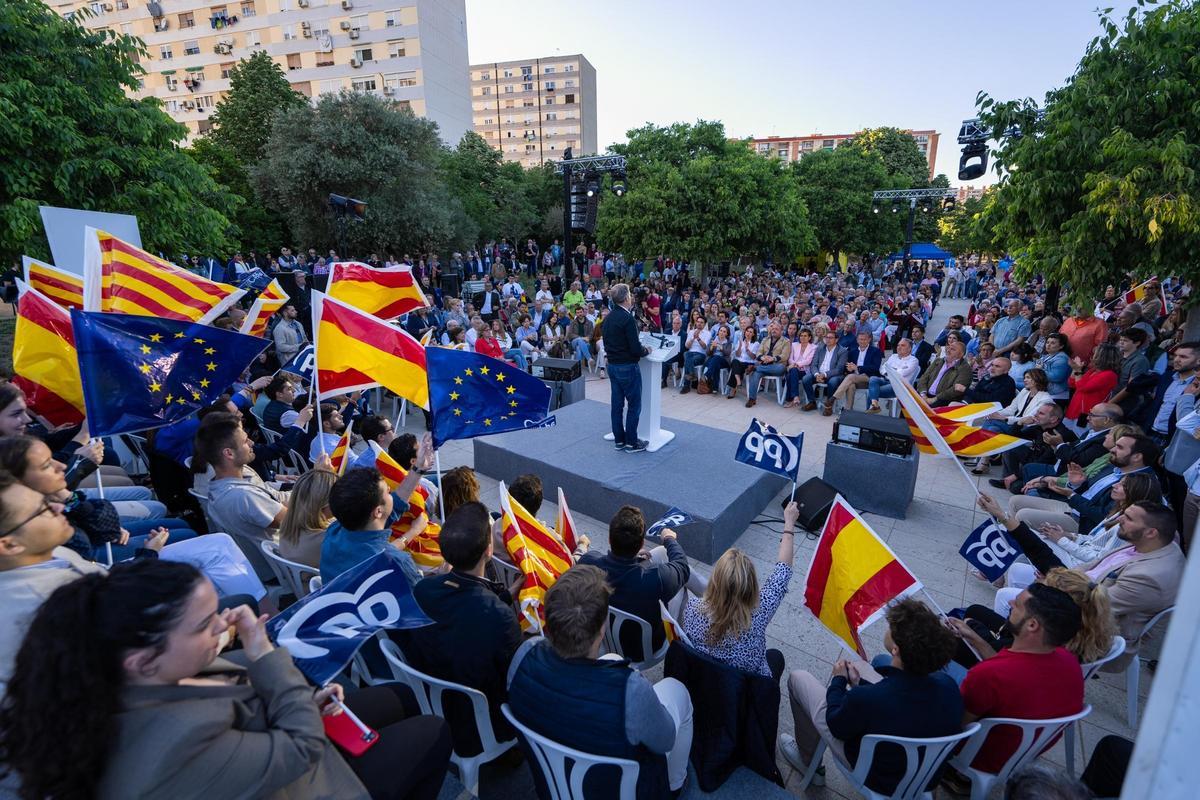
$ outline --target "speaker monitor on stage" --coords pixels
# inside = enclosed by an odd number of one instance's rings
[[[823,527],[838,492],[834,486],[817,477],[813,477],[797,487],[794,496],[799,508],[800,515],[797,523],[808,532],[819,533]],[[791,494],[783,500],[784,507],[789,502]]]
[[[443,273],[440,277],[440,286],[444,295],[450,297],[460,297],[460,284],[461,280],[460,276],[455,273]]]

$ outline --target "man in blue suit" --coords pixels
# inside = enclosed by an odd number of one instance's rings
[[[846,374],[837,387],[832,397],[843,400],[845,408],[852,408],[856,389],[868,387],[871,377],[881,376],[882,351],[871,343],[872,335],[867,331],[862,331],[857,334],[856,343],[850,347],[845,368]]]
[[[832,396],[838,385],[843,379],[849,351],[838,343],[838,334],[832,331],[825,333],[823,342],[816,350],[808,372],[803,376],[802,381],[808,402],[802,408],[803,412],[817,409],[815,388],[818,384],[827,386],[822,414],[829,417],[832,413]]]

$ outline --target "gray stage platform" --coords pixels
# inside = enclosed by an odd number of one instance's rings
[[[734,461],[740,435],[682,421],[663,418],[663,428],[676,433],[675,439],[655,453],[620,453],[601,437],[611,429],[609,405],[587,400],[556,410],[556,427],[512,432],[474,439],[474,470],[505,482],[525,473],[536,473],[542,480],[546,499],[553,500],[561,486],[572,510],[606,521],[623,503],[641,507],[649,524],[662,516],[672,505],[694,516],[695,522],[678,530],[680,541],[689,556],[711,564],[787,484],[785,479]]]

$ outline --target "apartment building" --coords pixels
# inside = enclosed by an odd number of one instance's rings
[[[597,154],[596,71],[583,55],[575,54],[470,66],[470,85],[474,130],[501,153],[504,159],[530,167],[561,159],[564,150],[571,148],[575,156]]]
[[[774,136],[762,138],[752,137],[750,141],[753,148],[761,154],[774,156],[790,161],[795,161],[812,152],[823,149],[832,149],[842,145],[857,134],[813,134],[805,136],[794,136],[784,137]],[[934,177],[936,157],[940,134],[933,130],[908,130],[928,160],[930,180]]]
[[[973,186],[963,185],[958,187],[957,192],[957,201],[961,203],[969,199],[981,199],[986,193],[992,189],[992,184],[980,186]]]
[[[309,98],[345,90],[374,93],[392,100],[438,123],[442,140],[454,145],[471,126],[465,0],[230,0],[224,3],[193,0],[104,0],[98,3],[75,0],[45,0],[56,12],[68,17],[84,5],[94,13],[82,19],[87,28],[106,29],[142,38],[149,53],[136,97],[156,96],[163,102],[166,112],[189,129],[189,139],[210,129],[213,109],[229,88],[230,69],[256,51],[266,51],[285,71],[294,88]]]

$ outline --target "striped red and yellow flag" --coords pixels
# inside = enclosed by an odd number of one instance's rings
[[[556,520],[556,532],[559,538],[566,546],[569,552],[574,553],[578,545],[577,528],[566,502],[565,495],[561,487],[558,487],[558,508]]]
[[[245,294],[245,290],[230,285],[207,280],[104,232],[88,228],[85,248],[84,305],[88,311],[115,312],[210,324]]]
[[[83,308],[83,278],[45,263],[23,256],[23,262],[25,281],[30,287],[40,292],[52,301],[67,308]]]
[[[360,262],[333,262],[328,287],[328,295],[382,319],[392,319],[429,304],[411,268],[407,266],[383,269],[378,269]]]
[[[1132,288],[1124,294],[1124,300],[1126,305],[1137,302],[1140,302],[1150,295],[1150,290],[1151,284],[1157,280],[1156,276]]]
[[[381,385],[422,408],[429,408],[429,396],[425,350],[415,338],[406,332],[343,302],[319,292],[312,292],[316,382],[320,399]]]
[[[809,567],[803,603],[822,624],[850,648],[867,658],[859,637],[862,629],[882,617],[889,602],[923,589],[922,584],[905,566],[848,503],[838,494],[831,508]]]
[[[545,623],[544,604],[545,594],[561,575],[572,566],[571,556],[564,543],[543,525],[508,493],[505,483],[501,482],[500,487],[503,538],[506,549],[513,563],[520,568],[524,576],[524,582],[518,594],[521,613],[520,623],[523,630],[541,632]]]
[[[915,443],[921,453],[971,458],[994,455],[1027,444],[1025,440],[1005,434],[990,431],[941,415],[929,406],[912,385],[896,374],[889,373],[888,378],[901,405]]]
[[[266,333],[269,320],[290,298],[279,283],[277,279],[273,279],[254,301],[241,327],[239,332],[248,335],[263,337]]]
[[[997,411],[1003,407],[997,401],[988,403],[975,403],[952,406],[942,406],[930,409],[932,414],[951,420],[968,423]]]
[[[429,490],[419,483],[409,498],[408,507],[392,527],[390,540],[394,542],[406,535],[421,517],[425,516],[425,528],[416,536],[409,540],[405,548],[420,567],[435,568],[442,566],[444,562],[439,546],[440,524],[429,520],[428,505],[430,501]],[[376,466],[392,492],[404,479],[408,472],[374,442],[369,443],[376,455]]]
[[[347,423],[344,431],[330,455],[330,462],[332,469],[336,475],[340,476],[344,474],[347,465],[354,455],[350,446],[353,424],[353,420]]]
[[[37,290],[18,280],[19,297],[12,355],[14,376],[12,380],[24,393],[29,407],[53,426],[80,423],[86,414],[77,354],[69,312]]]

